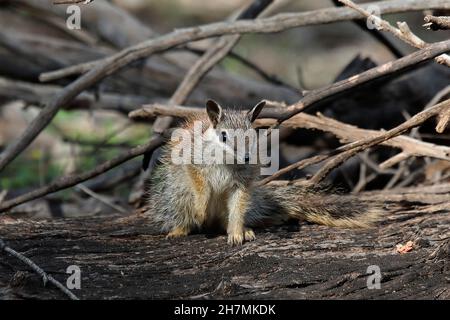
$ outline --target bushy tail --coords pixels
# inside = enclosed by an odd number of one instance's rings
[[[249,222],[254,225],[261,225],[260,221],[268,221],[271,223],[278,223],[293,218],[328,226],[348,228],[367,228],[372,227],[375,223],[381,219],[382,209],[382,205],[376,203],[363,201],[361,198],[353,195],[344,195],[333,193],[328,190],[313,188],[309,188],[299,185],[277,186],[266,185],[254,191],[255,200],[252,206]]]

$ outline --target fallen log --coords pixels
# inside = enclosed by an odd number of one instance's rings
[[[394,192],[362,194],[366,198],[374,197],[385,202],[386,215],[383,223],[371,230],[353,230],[337,229],[304,223],[290,225],[258,231],[256,240],[239,247],[227,246],[225,235],[195,234],[182,239],[167,240],[154,229],[140,213],[125,217],[111,216],[45,221],[22,220],[7,216],[0,217],[0,237],[9,246],[32,260],[45,271],[64,285],[70,275],[65,272],[70,265],[78,266],[81,271],[81,290],[72,290],[80,299],[160,299],[164,298],[203,299],[209,298],[292,299],[450,299],[450,292],[448,283],[450,234],[449,202],[443,198],[440,202],[422,200],[426,193],[420,197],[405,197],[403,189],[398,195]],[[62,292],[51,286],[43,287],[41,279],[14,257],[0,252],[0,298],[49,299],[66,298]],[[380,289],[368,289],[370,266],[380,267],[381,275]],[[404,245],[412,241],[411,251],[401,254],[397,245]]]

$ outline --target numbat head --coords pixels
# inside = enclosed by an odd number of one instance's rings
[[[216,102],[209,99],[206,103],[206,109],[211,126],[207,130],[205,134],[205,142],[225,151],[226,155],[233,158],[239,164],[248,164],[253,159],[252,163],[256,163],[257,139],[257,135],[256,130],[252,129],[252,125],[262,110],[265,105],[265,101],[261,101],[245,114],[240,111],[230,110],[225,110]]]

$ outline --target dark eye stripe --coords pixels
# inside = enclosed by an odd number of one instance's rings
[[[224,131],[221,132],[222,136],[222,141],[225,142],[226,142],[227,138],[227,133]]]

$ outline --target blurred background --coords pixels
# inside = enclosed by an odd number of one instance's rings
[[[82,30],[70,31],[65,28],[66,6],[55,6],[49,1],[1,1],[0,6],[0,149],[5,147],[20,135],[50,97],[73,79],[66,79],[43,84],[38,81],[39,73],[99,58],[142,40],[180,28],[224,20],[251,1],[245,0],[212,1],[194,0],[117,0],[109,2],[98,0],[88,5],[82,5]],[[156,55],[109,78],[60,111],[54,120],[32,145],[0,174],[0,191],[7,190],[7,199],[44,185],[66,174],[85,171],[149,139],[151,135],[151,123],[130,122],[126,114],[146,103],[167,101],[198,55],[180,49]],[[279,82],[269,81],[234,57],[227,57],[207,76],[189,98],[186,105],[201,106],[207,98],[213,98],[225,105],[249,107],[261,99],[269,99],[290,103],[300,100],[302,92],[322,87],[351,74],[394,59],[392,52],[352,22],[298,28],[275,34],[244,35],[232,52],[252,63]],[[372,129],[388,128],[403,121],[405,117],[418,111],[441,89],[450,84],[450,76],[447,68],[432,63],[391,80],[389,88],[379,83],[354,95],[342,97],[322,107],[321,112],[345,122]],[[142,178],[140,157],[82,186],[57,193],[14,209],[17,213],[37,217],[55,217],[130,211],[139,194],[138,180]],[[286,132],[282,152],[283,166],[339,144],[337,140],[327,134],[300,130]],[[432,32],[422,28],[424,12],[385,15],[391,23],[407,21],[412,31],[426,41],[434,42],[450,38],[448,31]],[[331,176],[330,180],[349,192],[355,188],[360,174],[360,158],[352,160]],[[300,12],[335,6],[331,0],[283,0],[276,12]],[[380,174],[361,189],[368,190],[385,186],[395,173]],[[415,50],[387,34],[387,38],[405,55]],[[395,154],[392,150],[381,148],[372,161],[381,161]],[[302,177],[316,170],[311,168],[282,178]],[[419,164],[411,163],[406,175],[423,166],[423,159],[418,159]],[[197,48],[207,48],[212,40],[208,39],[195,44]],[[436,142],[435,137],[427,138],[425,125],[423,140]],[[445,134],[437,142],[449,144]]]

